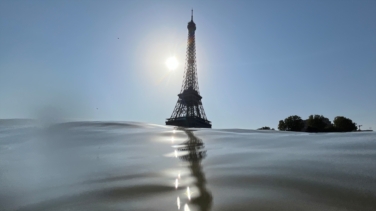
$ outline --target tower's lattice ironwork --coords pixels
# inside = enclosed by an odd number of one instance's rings
[[[166,125],[171,125],[187,127],[194,127],[211,128],[211,122],[207,120],[207,118],[201,100],[202,98],[199,92],[197,73],[196,51],[195,38],[196,25],[193,21],[193,9],[192,12],[191,20],[188,24],[188,36],[186,58],[185,71],[184,75],[183,82],[180,93],[178,96],[179,98],[177,102],[171,117],[166,120]]]

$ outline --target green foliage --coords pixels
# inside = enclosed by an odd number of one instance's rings
[[[346,132],[355,131],[357,129],[356,122],[355,124],[352,120],[342,116],[336,116],[333,122],[334,124],[334,128],[339,132]]]
[[[333,125],[330,120],[322,115],[310,115],[307,120],[302,120],[298,115],[293,115],[283,120],[279,120],[278,129],[282,131],[294,131],[317,132],[345,132],[356,131],[357,129],[356,122],[355,124],[352,120],[342,116],[338,116],[334,118]]]
[[[257,129],[259,130],[271,130],[270,127],[266,126],[259,128]]]
[[[278,128],[279,130],[294,131],[302,131],[302,130],[304,126],[304,122],[301,118],[300,116],[294,115],[292,116],[290,116],[284,120],[280,120],[279,123]]]
[[[286,126],[283,120],[280,120],[278,126],[278,130],[285,131],[286,130]]]
[[[306,132],[327,132],[326,130],[330,128],[332,124],[331,124],[330,120],[322,115],[310,115],[306,122],[307,124]]]
[[[325,128],[323,132],[339,132],[337,130],[333,125],[332,123],[331,125],[330,125],[326,127]]]

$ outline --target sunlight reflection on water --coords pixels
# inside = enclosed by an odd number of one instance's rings
[[[188,200],[191,200],[191,193],[189,187],[187,187],[187,191],[186,192]]]
[[[190,211],[190,209],[188,205],[189,204],[185,204],[184,209],[184,211]]]
[[[207,190],[205,186],[206,182],[205,176],[203,170],[201,166],[201,160],[206,157],[206,150],[204,150],[204,145],[201,139],[197,138],[193,133],[193,132],[187,129],[179,128],[177,129],[183,131],[188,135],[188,140],[175,147],[175,157],[179,157],[179,159],[190,164],[186,167],[188,167],[194,179],[194,184],[198,186],[197,189],[198,191],[194,198],[194,202],[193,203],[199,207],[199,210],[204,211],[210,210],[212,201],[212,197],[211,193]],[[185,194],[188,200],[190,202],[192,198],[192,192],[189,186],[187,186]],[[175,181],[175,189],[178,189],[178,178]],[[185,204],[184,210],[189,210],[188,204]],[[177,150],[181,152],[178,156]],[[180,171],[178,177],[180,180]]]

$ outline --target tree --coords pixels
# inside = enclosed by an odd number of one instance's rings
[[[280,120],[278,125],[278,129],[282,131],[285,131],[286,130],[286,126],[283,120]]]
[[[322,115],[310,115],[308,119],[307,120],[307,126],[306,131],[309,132],[326,132],[326,129],[329,129],[332,124],[329,119],[325,117]]]
[[[336,117],[335,117],[334,121],[333,121],[335,129],[340,132],[348,132],[353,131],[357,129],[356,123],[355,123],[350,119],[342,116],[338,116]]]
[[[266,126],[259,128],[257,129],[259,130],[271,130],[270,127]]]
[[[295,115],[287,117],[285,120],[280,120],[279,123],[278,128],[279,130],[294,131],[302,131],[303,127],[304,127],[304,123],[300,116]]]

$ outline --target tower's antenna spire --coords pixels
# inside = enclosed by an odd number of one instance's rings
[[[191,11],[191,21],[193,21],[193,8]]]

